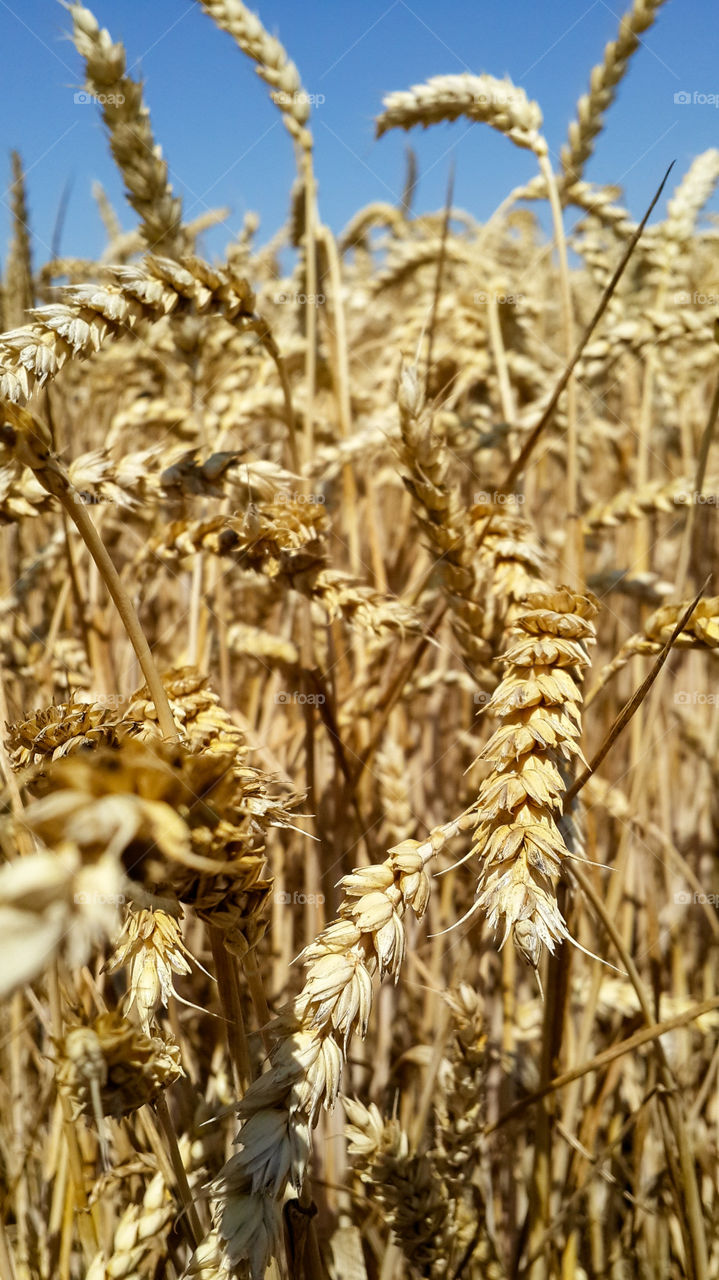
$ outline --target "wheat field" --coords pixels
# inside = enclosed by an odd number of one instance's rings
[[[286,125],[297,171],[282,232],[261,244],[254,215],[216,263],[200,256],[198,240],[223,212],[187,221],[123,46],[79,3],[64,14],[137,223],[127,233],[101,187],[96,192],[108,239],[100,260],[35,260],[22,158],[12,155],[13,232],[0,290],[0,849],[0,1276],[1,1280],[669,1280],[719,1278],[719,874],[719,600],[716,591],[719,379],[719,221],[704,211],[719,178],[719,149],[668,175],[651,211],[623,209],[621,191],[584,180],[618,86],[662,0],[636,0],[593,69],[555,168],[545,139],[541,107],[505,77],[447,74],[392,91],[377,107],[376,136],[463,119],[497,131],[536,160],[536,175],[482,224],[457,207],[415,213],[416,160],[410,145],[402,201],[363,206],[338,236],[323,223],[315,178],[312,100],[288,51],[239,0],[196,0],[223,38],[252,60]]]

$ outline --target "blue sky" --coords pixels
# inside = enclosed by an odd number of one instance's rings
[[[415,209],[422,212],[442,206],[451,156],[456,164],[455,203],[484,221],[513,186],[535,174],[535,159],[484,126],[459,122],[425,131],[394,132],[375,143],[372,126],[384,94],[439,74],[466,71],[508,75],[542,106],[549,149],[557,155],[592,67],[617,31],[622,9],[604,0],[513,0],[501,5],[468,0],[367,0],[360,6],[333,0],[268,0],[255,7],[269,31],[279,36],[299,69],[307,92],[324,97],[313,113],[321,217],[339,231],[360,206],[374,200],[396,201],[402,190],[406,141],[416,147],[420,176]],[[252,64],[192,0],[96,0],[93,13],[126,48],[131,73],[143,79],[156,137],[169,164],[174,190],[182,195],[188,218],[222,204],[232,209],[226,224],[206,235],[202,248],[210,256],[220,255],[250,209],[261,215],[260,241],[268,239],[285,219],[294,168],[292,143]],[[3,107],[0,117],[0,254],[4,257],[10,232],[6,193],[10,148],[18,148],[26,165],[36,263],[47,259],[61,193],[70,186],[61,247],[68,256],[96,256],[104,246],[104,231],[90,191],[94,178],[103,183],[127,229],[136,223],[111,160],[97,107],[73,101],[83,81],[82,62],[69,39],[70,16],[56,0],[0,0],[0,46],[3,50]],[[641,216],[670,160],[676,160],[676,182],[695,154],[719,143],[719,109],[705,98],[719,95],[717,0],[667,0],[634,58],[585,175],[593,181],[621,184],[631,213]],[[675,94],[684,92],[697,101],[675,102]]]

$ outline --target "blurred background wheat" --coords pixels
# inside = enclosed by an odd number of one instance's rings
[[[528,154],[537,172],[481,224],[452,201],[434,213],[414,212],[418,160],[410,146],[401,201],[368,203],[337,236],[321,218],[311,97],[284,45],[238,0],[197,1],[251,61],[286,125],[296,169],[285,226],[263,244],[253,214],[216,262],[199,255],[198,238],[224,214],[186,218],[122,44],[77,3],[65,15],[137,225],[127,232],[103,189],[96,192],[108,239],[101,257],[37,259],[21,156],[11,155],[12,236],[0,292],[0,764],[3,782],[0,830],[0,1275],[3,1280],[399,1280],[719,1277],[717,902],[719,739],[716,420],[719,407],[717,223],[705,210],[719,178],[719,150],[706,150],[658,192],[653,221],[583,175],[620,82],[662,5],[636,0],[593,70],[559,156],[546,144],[541,106],[507,78],[464,72],[397,89],[378,105],[377,135],[456,121],[488,126]]]

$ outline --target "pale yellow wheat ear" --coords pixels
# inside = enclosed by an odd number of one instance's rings
[[[613,102],[618,85],[628,69],[629,61],[640,45],[640,38],[652,25],[663,0],[635,0],[633,7],[622,17],[617,39],[606,46],[603,61],[592,68],[589,91],[577,103],[577,119],[570,124],[568,139],[561,152],[561,167],[565,182],[570,185],[578,182],[582,177],[584,167],[592,153],[595,139],[602,129],[604,114]]]
[[[626,640],[613,659],[600,671],[596,682],[587,696],[587,705],[591,702],[610,680],[637,654],[648,655],[657,655],[671,635],[689,602],[678,604],[666,604],[659,608],[645,620],[642,631]],[[719,597],[700,598],[684,627],[674,641],[675,648],[682,650],[716,650],[719,646]],[[691,695],[678,698],[679,703],[691,700]]]
[[[218,313],[236,326],[261,328],[261,337],[266,337],[266,325],[254,312],[254,295],[246,281],[227,269],[215,269],[195,258],[186,258],[182,266],[166,258],[147,257],[143,264],[109,269],[104,283],[67,286],[58,291],[58,300],[49,306],[31,311],[26,326],[0,335],[0,395],[15,403],[29,397],[35,389],[54,377],[71,357],[82,359],[94,354],[107,339],[127,338],[140,320],[157,320],[169,314],[190,310],[200,314]]]
[[[489,1228],[490,1219],[481,1189],[481,1132],[486,1112],[486,1087],[489,1067],[488,1040],[482,1014],[482,999],[468,983],[443,997],[451,1009],[453,1026],[439,1061],[428,1136],[419,1150],[396,1116],[386,1117],[378,1106],[343,1097],[350,1156],[371,1200],[378,1204],[391,1226],[397,1245],[417,1273],[434,1280],[453,1275],[463,1259],[469,1261],[468,1275],[488,1280],[501,1280],[504,1275]]]
[[[177,258],[187,247],[187,239],[182,227],[182,201],[173,195],[168,179],[167,165],[154,139],[148,110],[143,101],[142,85],[127,75],[125,51],[121,43],[113,42],[108,30],[101,29],[91,10],[79,4],[69,6],[74,25],[73,42],[85,61],[87,91],[101,105],[103,118],[108,130],[111,151],[125,182],[128,201],[140,216],[143,240],[151,251]]]
[[[437,76],[406,91],[393,92],[383,99],[384,110],[376,121],[376,134],[379,138],[390,129],[399,127],[407,130],[418,125],[427,126],[445,121],[453,121],[461,117],[485,123],[503,133],[518,145],[536,152],[546,153],[546,144],[541,134],[542,113],[537,103],[528,99],[524,91],[513,84],[509,79],[499,80],[489,75],[466,74]]]
[[[237,1141],[241,1150],[228,1161],[214,1185],[218,1202],[215,1219],[230,1266],[248,1262],[252,1280],[261,1280],[280,1243],[282,1222],[279,1208],[288,1185],[299,1193],[305,1179],[311,1148],[311,1136],[321,1109],[330,1109],[338,1097],[342,1073],[353,1037],[366,1038],[373,1007],[373,978],[399,977],[406,951],[405,918],[410,911],[421,919],[427,908],[431,888],[427,867],[451,839],[470,829],[475,816],[469,812],[431,832],[423,842],[408,839],[391,849],[384,863],[357,869],[339,883],[344,894],[338,916],[302,954],[306,976],[299,994],[273,1027],[275,1042],[266,1073],[253,1082],[237,1108],[242,1122]]]
[[[579,744],[581,729],[581,677],[589,664],[588,647],[594,640],[595,599],[562,589],[541,591],[527,596],[511,630],[509,647],[503,658],[506,674],[487,705],[502,721],[479,755],[493,769],[480,787],[473,844],[479,870],[475,909],[485,913],[491,926],[500,929],[502,945],[510,936],[520,952],[536,970],[544,945],[551,951],[569,934],[556,900],[556,887],[566,859],[573,852],[560,825],[569,769],[576,759],[584,761]]]
[[[408,1262],[420,1274],[431,1279],[446,1274],[447,1262],[453,1257],[452,1238],[454,1224],[449,1193],[439,1177],[431,1159],[412,1150],[410,1139],[396,1117],[385,1118],[376,1104],[367,1106],[355,1099],[343,1098],[343,1105],[347,1118],[348,1149],[357,1173],[379,1205],[391,1226],[398,1245]]]
[[[310,115],[310,95],[304,90],[297,68],[278,39],[270,35],[257,15],[239,0],[197,0],[218,26],[230,34],[241,48],[256,64],[257,73],[269,87],[272,99],[281,110],[285,124],[295,140],[305,148],[312,147],[312,138],[308,126]]]

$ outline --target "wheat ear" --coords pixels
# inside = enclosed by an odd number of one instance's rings
[[[468,523],[456,486],[449,479],[449,452],[443,438],[434,427],[432,412],[426,405],[416,365],[402,370],[398,395],[402,445],[401,456],[409,475],[407,481],[419,520],[428,539],[430,551],[438,562],[442,583],[453,611],[454,629],[470,668],[476,672],[486,667],[489,660],[488,648],[482,637],[483,609],[479,602],[479,585],[474,565],[478,564],[474,527]]]
[[[577,119],[570,124],[567,143],[561,149],[561,166],[565,182],[572,184],[581,179],[584,167],[592,154],[594,141],[602,128],[604,115],[613,101],[617,87],[627,70],[630,59],[639,46],[641,35],[653,24],[658,10],[664,0],[635,0],[632,9],[622,17],[617,39],[606,46],[603,61],[591,70],[589,92],[581,97],[577,105]]]
[[[307,126],[310,114],[310,98],[303,88],[297,67],[289,57],[281,42],[267,32],[258,16],[238,0],[198,0],[202,7],[218,26],[232,36],[244,53],[256,63],[256,71],[269,87],[272,99],[281,111],[286,126],[296,141],[306,148],[312,145],[311,134]]]
[[[529,100],[523,90],[514,86],[509,79],[499,80],[489,75],[460,74],[433,77],[424,84],[416,85],[409,90],[393,92],[383,99],[384,112],[376,119],[376,136],[380,137],[390,129],[400,127],[407,130],[421,123],[424,127],[445,121],[453,121],[461,117],[485,123],[503,133],[518,145],[537,152],[545,145],[541,136],[542,114],[537,103]]]
[[[469,811],[432,832],[423,843],[409,839],[392,849],[383,863],[358,869],[341,881],[344,897],[338,916],[301,955],[307,969],[302,990],[274,1028],[278,1038],[270,1058],[270,1069],[252,1084],[238,1107],[242,1123],[238,1138],[242,1150],[228,1161],[215,1185],[219,1201],[216,1224],[226,1244],[226,1255],[231,1267],[248,1260],[253,1280],[262,1280],[269,1257],[275,1253],[281,1236],[280,1200],[288,1183],[298,1191],[302,1186],[310,1152],[311,1135],[321,1106],[329,1109],[336,1101],[352,1035],[366,1036],[372,1004],[374,975],[398,978],[405,952],[404,917],[410,908],[421,919],[431,894],[427,866],[450,840],[473,825],[474,817]]]
[[[556,901],[556,886],[569,851],[558,822],[562,813],[566,768],[575,758],[583,759],[580,747],[580,681],[589,661],[586,647],[593,641],[596,600],[564,589],[529,594],[512,628],[510,647],[504,656],[505,676],[487,705],[502,721],[477,758],[490,763],[493,770],[481,785],[477,803],[478,819],[472,847],[480,868],[475,909],[487,914],[490,925],[502,929],[502,946],[510,935],[524,958],[536,968],[544,945],[551,951],[569,933]]]
[[[108,31],[100,28],[92,12],[81,4],[70,6],[74,27],[74,44],[85,61],[87,91],[98,99],[109,135],[111,151],[125,182],[127,198],[141,219],[141,232],[149,250],[176,258],[188,247],[182,227],[182,205],[180,199],[173,196],[161,150],[154,140],[148,108],[143,103],[142,85],[126,75],[125,51],[121,43],[114,43]]]
[[[0,395],[15,403],[27,398],[37,385],[42,386],[59,372],[69,358],[84,358],[96,352],[108,337],[116,339],[131,332],[142,319],[154,320],[190,306],[202,314],[216,312],[232,323],[257,327],[261,320],[253,314],[254,295],[245,281],[226,269],[215,269],[195,258],[186,258],[182,266],[169,259],[149,257],[142,264],[110,269],[107,283],[72,285],[59,290],[60,301],[30,313],[31,324],[0,335]]]

